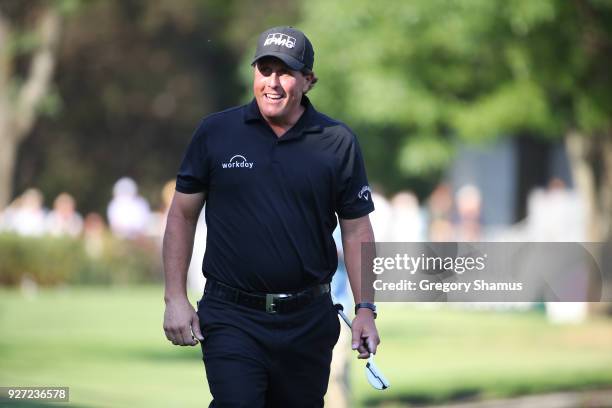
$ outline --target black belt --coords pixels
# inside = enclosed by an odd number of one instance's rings
[[[285,313],[295,311],[300,309],[311,303],[316,298],[330,292],[330,284],[320,284],[299,292],[292,293],[260,294],[243,291],[212,279],[207,279],[204,291],[205,295],[221,299],[252,308],[264,311],[268,313]]]

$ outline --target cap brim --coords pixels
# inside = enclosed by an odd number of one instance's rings
[[[256,56],[252,63],[253,65],[260,59],[264,57],[269,56],[275,57],[279,59],[284,62],[287,66],[293,70],[299,71],[303,69],[305,65],[293,57],[289,55],[283,53],[277,52],[266,52],[266,53]]]

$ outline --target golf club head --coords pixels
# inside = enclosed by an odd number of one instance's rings
[[[366,374],[368,381],[372,387],[378,390],[384,390],[390,387],[390,384],[378,369],[374,363],[373,356],[371,355],[367,363],[365,368]]]
[[[365,368],[366,374],[368,381],[375,389],[382,390],[389,388],[390,384],[378,369],[374,363],[372,353],[369,358]],[[338,303],[334,305],[334,306],[337,311],[338,315],[343,319],[350,329],[353,326],[348,318],[344,313],[342,304]],[[367,343],[365,346],[367,347]]]

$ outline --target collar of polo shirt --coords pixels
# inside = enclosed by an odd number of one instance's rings
[[[321,125],[312,123],[317,113],[307,96],[303,94],[301,103],[306,109],[294,126],[279,139],[280,141],[294,138],[306,133],[315,133],[320,132],[323,130]],[[246,123],[259,122],[266,123],[260,111],[255,99],[254,98],[244,111],[244,122]],[[291,133],[296,136],[284,138],[288,133]]]

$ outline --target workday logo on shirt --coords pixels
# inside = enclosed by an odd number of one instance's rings
[[[253,162],[248,162],[245,156],[241,155],[235,155],[230,158],[228,162],[225,162],[221,163],[223,169],[239,168],[243,168],[252,169],[254,164]]]

